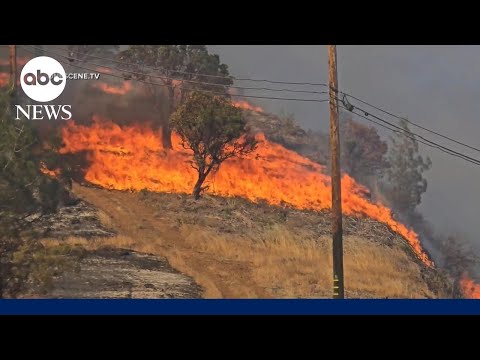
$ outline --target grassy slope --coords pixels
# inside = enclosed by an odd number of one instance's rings
[[[73,189],[78,195],[101,209],[100,216],[104,223],[118,230],[119,237],[91,240],[72,238],[67,242],[84,244],[87,248],[100,248],[104,246],[120,247],[165,256],[176,269],[193,277],[204,289],[203,297],[244,298],[308,298],[331,297],[331,258],[328,213],[303,212],[260,204],[252,204],[242,199],[227,199],[209,196],[196,202],[186,195],[118,192],[77,186]],[[347,217],[345,221],[345,265],[347,296],[367,298],[375,297],[406,298],[445,297],[445,285],[434,272],[426,270],[417,260],[403,238],[394,234],[383,225],[368,219],[358,219]]]

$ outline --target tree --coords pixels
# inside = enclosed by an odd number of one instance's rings
[[[28,120],[15,120],[11,113],[12,100],[10,92],[0,92],[0,297],[14,297],[23,290],[41,285],[57,268],[58,263],[56,258],[50,256],[47,249],[37,240],[37,236],[29,224],[24,220],[33,210],[54,211],[57,207],[59,195],[63,189],[56,179],[51,179],[43,174],[40,170],[42,164],[47,158],[50,151],[45,149],[40,142],[38,135]]]
[[[119,45],[67,45],[69,60],[71,62],[84,62],[90,60],[101,63],[106,61],[92,56],[96,56],[108,58],[113,58],[117,53],[119,49]]]
[[[478,264],[479,259],[479,255],[477,250],[473,248],[466,238],[466,237],[459,234],[451,234],[445,240],[444,238],[441,244],[441,250],[443,267],[456,279],[460,279],[464,273],[470,273],[474,272],[476,264]]]
[[[37,209],[47,212],[54,212],[61,201],[65,202],[69,197],[68,189],[63,185],[68,181],[64,177],[52,178],[44,175],[41,170],[43,166],[58,168],[55,164],[61,156],[56,152],[61,145],[52,143],[59,138],[52,136],[42,141],[37,130],[32,122],[28,120],[15,120],[11,111],[11,96],[6,92],[0,92],[0,213],[3,211],[26,212]]]
[[[407,136],[397,133],[396,136],[391,138],[392,142],[388,156],[389,167],[386,172],[385,180],[383,183],[384,192],[387,198],[395,209],[408,220],[410,216],[414,214],[416,206],[421,203],[421,196],[427,189],[427,180],[423,177],[423,173],[431,168],[431,161],[429,157],[424,158],[419,153],[418,142],[410,132],[407,121],[401,120],[400,125],[404,130],[403,134],[407,133]]]
[[[205,45],[129,45],[129,48],[119,53],[119,57],[122,61],[135,64],[131,66],[124,64],[125,69],[135,70],[141,74],[127,73],[126,77],[134,77],[138,79],[146,79],[159,85],[147,85],[147,90],[150,96],[154,99],[157,110],[162,112],[161,92],[162,88],[166,88],[168,100],[168,115],[159,123],[162,127],[162,140],[165,148],[171,148],[171,132],[169,119],[176,107],[182,103],[187,92],[194,90],[204,90],[224,93],[233,82],[229,76],[228,66],[221,63],[218,55],[209,53]],[[196,82],[208,83],[213,85],[201,84]],[[213,75],[218,77],[204,76]]]
[[[33,155],[31,150],[37,139],[31,126],[29,121],[25,120],[14,120],[11,114],[10,94],[3,92],[0,95],[0,203],[0,212],[7,210],[22,211],[33,203],[33,194],[34,184],[37,179],[38,171],[37,163]]]
[[[241,156],[252,152],[256,147],[256,142],[254,138],[249,132],[241,109],[234,106],[228,98],[193,92],[171,117],[173,127],[180,136],[182,141],[182,146],[193,151],[191,166],[198,172],[198,178],[193,190],[194,198],[198,199],[203,191],[209,187],[202,185],[209,174],[218,171],[222,163],[229,158],[236,156]]]
[[[372,127],[366,126],[354,121],[350,118],[341,122],[340,127],[342,143],[341,146],[341,161],[342,167],[347,173],[358,181],[367,185],[373,185],[368,183],[371,177],[382,175],[387,165],[385,157],[388,149],[387,143],[381,139],[376,129]]]

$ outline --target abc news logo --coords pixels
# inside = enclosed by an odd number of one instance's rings
[[[53,74],[49,77],[47,73],[42,73],[40,69],[38,69],[36,75],[32,73],[28,73],[23,76],[23,82],[27,85],[46,85],[50,83],[51,81],[52,85],[57,86],[61,85],[63,81],[63,77],[62,74],[56,73]]]
[[[32,59],[26,63],[21,72],[20,82],[22,89],[27,96],[31,99],[38,102],[48,102],[53,100],[60,96],[64,89],[66,84],[66,74],[62,65],[55,59],[45,56],[41,56]],[[26,105],[25,108],[19,105],[15,105],[16,109],[16,119],[20,121],[21,115],[30,120],[41,120],[45,119],[54,120],[68,120],[72,118],[71,109],[71,105]]]

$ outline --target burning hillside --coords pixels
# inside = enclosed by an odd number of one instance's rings
[[[248,102],[247,101],[239,100],[240,101],[235,101],[234,100],[233,105],[237,107],[245,110],[249,110],[257,112],[264,112],[264,111],[261,107],[252,105]]]
[[[264,201],[273,205],[283,204],[299,209],[321,210],[331,208],[330,180],[321,164],[327,162],[322,151],[328,143],[328,139],[313,138],[288,118],[282,119],[264,112],[262,108],[241,100],[232,102],[237,107],[243,109],[250,125],[258,132],[257,139],[261,142],[256,152],[242,159],[231,158],[223,164],[219,172],[210,178],[208,193],[229,197],[240,196],[254,202]],[[173,151],[166,151],[162,146],[160,132],[142,123],[122,127],[109,120],[96,117],[92,126],[82,126],[70,122],[63,132],[65,146],[60,152],[65,153],[87,152],[90,165],[84,169],[87,181],[105,188],[121,190],[140,190],[145,189],[157,192],[191,193],[196,180],[196,173],[190,166],[191,154],[180,146],[178,135],[172,133]],[[380,203],[372,203],[369,199],[368,189],[357,183],[346,173],[342,180],[343,210],[346,215],[366,216],[386,224],[394,231],[406,238],[414,251],[425,265],[432,266],[433,262],[423,249],[417,234],[394,218],[390,209]],[[134,89],[128,81],[120,85],[100,83],[96,87],[106,94],[123,95],[131,93]],[[460,285],[466,297],[478,297],[478,291],[474,291],[475,283],[466,277]]]
[[[460,286],[462,291],[466,298],[480,299],[480,285],[476,283],[465,274],[461,280],[460,282]]]
[[[103,91],[104,93],[116,95],[125,95],[131,91],[132,90],[132,86],[130,82],[125,82],[121,84],[123,85],[117,86],[111,85],[104,82],[98,82],[100,83],[96,83],[94,87],[95,87]]]
[[[63,130],[64,146],[61,153],[73,153],[87,151],[90,164],[85,174],[85,179],[94,184],[107,188],[121,190],[140,190],[145,189],[158,192],[190,193],[196,180],[194,171],[189,165],[190,153],[181,147],[177,136],[173,134],[173,151],[166,151],[162,146],[159,135],[146,125],[137,125],[121,127],[108,120],[96,117],[92,126],[82,126],[71,122]],[[232,158],[225,162],[218,173],[211,180],[208,192],[227,197],[238,196],[246,198],[254,202],[264,201],[274,205],[284,204],[300,209],[323,210],[331,207],[330,178],[324,174],[324,168],[320,165],[265,139],[262,134],[257,134],[259,145],[256,151],[244,158]],[[367,189],[356,183],[352,178],[345,174],[342,180],[343,210],[345,214],[370,217],[386,224],[394,231],[405,237],[417,255],[426,265],[431,266],[432,262],[422,248],[417,234],[393,218],[391,210],[380,204],[373,204],[366,199]]]

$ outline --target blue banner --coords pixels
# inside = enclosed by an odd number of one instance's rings
[[[399,300],[393,299],[371,300],[342,300],[320,299],[305,300],[296,299],[286,300],[274,299],[270,300],[264,299],[245,300],[241,299],[194,299],[137,300],[127,299],[112,300],[88,299],[57,299],[53,300],[39,299],[5,299],[0,301],[0,315],[25,315],[170,315],[334,315],[441,315],[445,314],[454,315],[480,314],[480,300]]]

